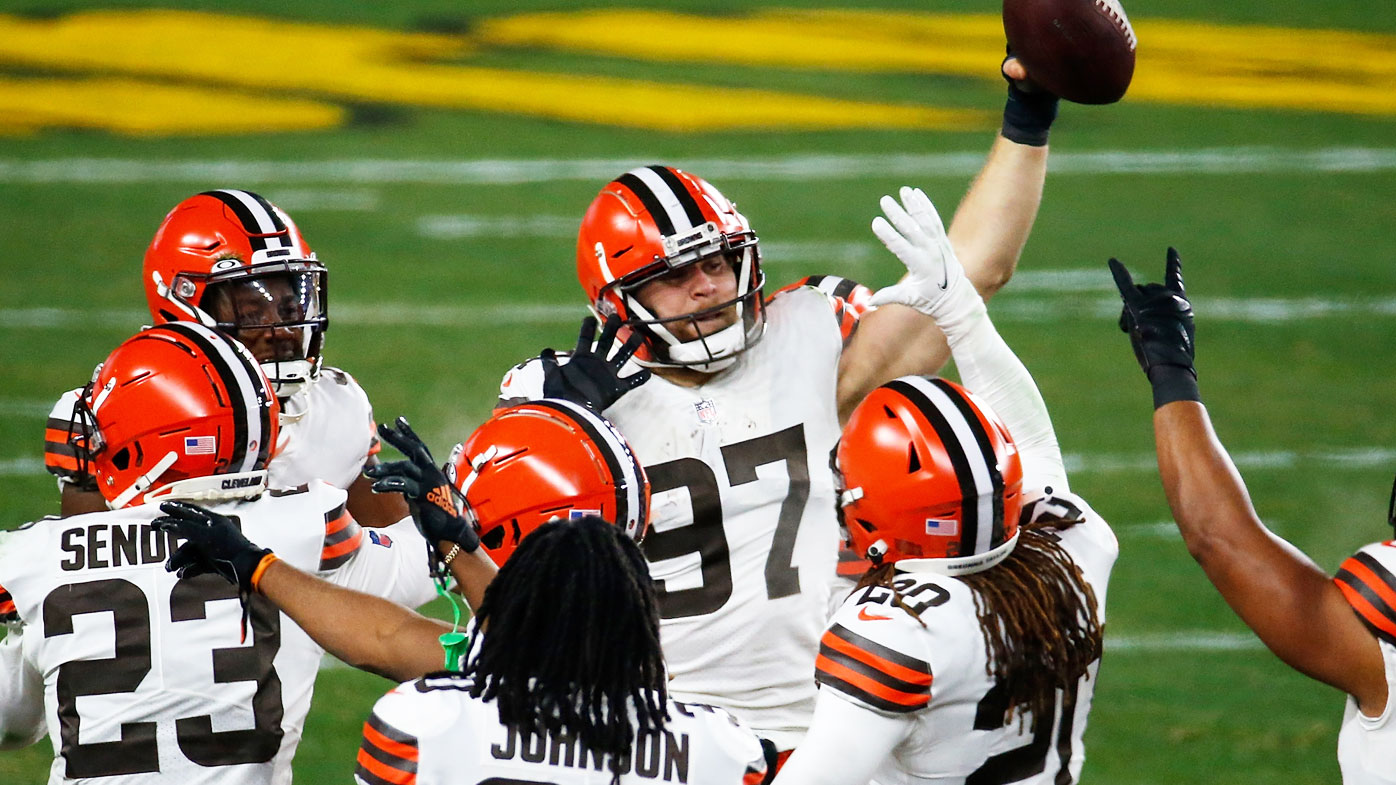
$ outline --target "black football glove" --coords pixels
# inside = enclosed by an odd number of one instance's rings
[[[1012,142],[1032,146],[1045,146],[1048,141],[1050,129],[1058,114],[1059,98],[1031,80],[1030,75],[1028,79],[1016,80],[1002,72],[1002,66],[1015,57],[1010,48],[1001,65],[1001,73],[1008,84],[1008,97],[1005,104],[1001,134]]]
[[[402,493],[416,525],[427,541],[429,550],[435,552],[437,542],[446,541],[457,544],[467,553],[475,551],[480,542],[474,525],[458,511],[454,500],[455,488],[442,469],[437,466],[424,442],[417,436],[404,417],[398,417],[393,427],[381,424],[377,427],[381,438],[406,456],[407,460],[381,463],[366,469],[365,474],[374,479],[372,490],[378,493]]]
[[[1116,259],[1110,259],[1108,264],[1123,301],[1123,307],[1119,322],[1120,329],[1129,334],[1137,360],[1153,386],[1155,408],[1180,400],[1200,401],[1194,358],[1194,312],[1185,292],[1178,252],[1170,246],[1167,255],[1165,282],[1136,285],[1127,269]]]
[[[577,344],[568,363],[559,364],[551,347],[540,352],[544,374],[543,396],[567,400],[600,412],[608,408],[624,395],[647,381],[651,372],[646,369],[627,377],[620,377],[621,370],[642,343],[643,337],[638,332],[633,334],[612,358],[608,359],[622,322],[616,314],[607,318],[602,330],[593,347],[592,341],[597,325],[596,318],[589,316],[583,319]]]
[[[252,594],[252,577],[260,563],[273,551],[257,546],[246,539],[233,519],[197,505],[181,501],[162,502],[159,509],[166,514],[151,521],[154,528],[186,540],[168,559],[166,569],[184,578],[214,572],[237,586],[244,595]]]

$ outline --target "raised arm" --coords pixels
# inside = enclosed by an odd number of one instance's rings
[[[1380,715],[1388,698],[1383,661],[1376,638],[1367,630],[1327,574],[1292,545],[1268,530],[1256,515],[1242,479],[1213,430],[1199,392],[1193,362],[1193,312],[1184,290],[1179,255],[1170,247],[1164,284],[1135,285],[1124,267],[1113,258],[1110,265],[1125,304],[1120,327],[1130,334],[1136,356],[1154,388],[1154,422],[1160,475],[1172,512],[1188,549],[1231,608],[1280,659],[1303,673],[1355,696],[1364,714]]]
[[[946,334],[965,386],[984,399],[1005,420],[1023,458],[1025,488],[1051,487],[1059,491],[1068,490],[1063,461],[1047,409],[1029,372],[995,330],[982,300],[965,273],[947,239],[934,206],[920,189],[902,188],[900,202],[884,196],[881,206],[886,217],[874,220],[873,232],[909,269],[906,281],[878,292],[872,302],[893,302],[935,323]]]
[[[1022,66],[1012,57],[1003,64],[1004,75],[1010,79],[1009,97],[1005,107],[1003,129],[994,142],[985,164],[961,201],[946,236],[964,268],[966,278],[986,301],[1010,280],[1034,222],[1041,200],[1046,174],[1048,129],[1056,115],[1057,99],[1049,94],[1034,91]],[[846,348],[839,369],[838,396],[841,419],[845,419],[870,389],[905,374],[937,374],[951,355],[942,332],[917,309],[889,302],[862,317],[858,331]]]

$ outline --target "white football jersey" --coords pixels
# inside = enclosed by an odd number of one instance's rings
[[[642,545],[659,592],[663,649],[673,680],[669,688],[678,699],[722,706],[782,749],[793,748],[808,728],[816,693],[810,675],[827,616],[827,600],[839,545],[829,455],[840,434],[836,401],[837,372],[844,336],[841,307],[817,289],[802,286],[771,299],[765,336],[726,370],[699,387],[679,386],[656,375],[603,412],[627,438],[652,483],[652,526]],[[542,397],[542,370],[536,360],[514,368],[501,385],[501,405]]]
[[[55,754],[49,783],[96,782],[123,785],[154,783],[289,783],[291,758],[301,734],[323,649],[261,597],[253,597],[246,641],[242,641],[237,587],[212,574],[181,579],[163,567],[176,543],[149,525],[161,513],[155,503],[113,511],[41,520],[0,536],[0,611],[24,625],[21,646],[26,676],[11,693],[36,680],[43,682],[45,720]],[[366,534],[345,510],[345,492],[318,481],[300,490],[268,493],[255,501],[219,503],[213,509],[236,518],[251,541],[272,549],[286,562],[354,590],[381,590],[372,560],[386,557],[389,550],[368,543]]]
[[[891,591],[878,586],[856,591],[834,617],[821,642],[816,678],[824,691],[884,715],[914,717],[913,725],[872,777],[880,785],[962,785],[967,782],[1061,783],[1078,781],[1084,758],[1082,739],[1093,696],[1098,661],[1078,684],[1061,696],[1054,716],[1003,723],[1006,696],[986,672],[987,657],[972,590],[957,578],[920,573],[899,573],[894,583],[906,603],[920,615],[920,623],[894,603]],[[1061,532],[1061,545],[1077,564],[1096,596],[1100,620],[1104,624],[1107,583],[1119,546],[1107,523],[1078,496],[1068,493],[1052,495],[1048,489],[1024,501],[1034,519],[1047,513],[1085,521]],[[857,745],[859,728],[847,726],[848,744]]]
[[[1388,696],[1384,710],[1378,717],[1369,717],[1361,713],[1354,698],[1348,696],[1338,742],[1338,757],[1344,785],[1396,785],[1396,721],[1392,720],[1396,698],[1396,640],[1396,608],[1386,600],[1396,591],[1396,540],[1366,545],[1343,563],[1334,579],[1355,611],[1377,638],[1384,662]]]
[[[613,782],[607,755],[588,750],[584,743],[565,734],[524,735],[500,722],[494,702],[469,696],[470,678],[444,672],[401,685],[379,700],[365,726],[355,774],[358,785],[609,785]],[[758,738],[728,713],[712,707],[669,700],[669,718],[663,733],[642,736],[622,766],[621,784],[666,783],[694,785],[757,785],[765,776],[766,764]]]
[[[351,376],[337,368],[325,367],[314,381],[306,385],[286,402],[283,409],[276,456],[269,465],[268,486],[274,488],[292,488],[318,479],[347,490],[360,475],[367,458],[380,450],[371,404],[365,392]],[[67,443],[69,423],[82,388],[65,392],[54,405],[47,422],[45,441],[45,460],[48,471],[57,476],[60,484],[75,483],[87,490],[97,490],[91,476],[80,473],[73,450]]]

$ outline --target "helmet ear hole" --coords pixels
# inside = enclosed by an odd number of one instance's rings
[[[487,548],[496,549],[503,544],[505,533],[503,525],[498,525],[488,531],[483,533],[480,538],[482,544]]]
[[[875,527],[869,521],[859,518],[854,518],[855,522],[859,525],[866,531],[869,533],[875,532]]]
[[[922,466],[915,443],[909,444],[909,452],[908,473],[914,473],[920,470]]]
[[[124,447],[118,452],[113,455],[111,460],[114,466],[119,470],[123,471],[127,470],[130,464],[131,453],[129,448]]]

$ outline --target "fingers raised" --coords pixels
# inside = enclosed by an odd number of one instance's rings
[[[1181,269],[1181,260],[1176,248],[1168,247],[1165,276],[1165,283],[1168,289],[1182,296],[1186,296]]]

